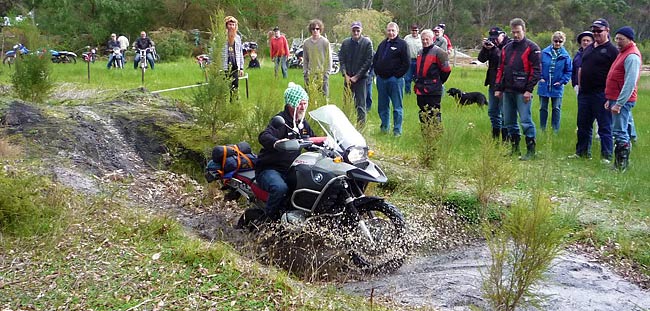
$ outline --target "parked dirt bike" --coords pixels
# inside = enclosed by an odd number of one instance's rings
[[[201,54],[197,56],[196,55],[197,62],[201,69],[203,69],[212,62],[209,55],[207,54]]]
[[[327,139],[335,144],[332,149],[315,144],[324,141],[325,137],[306,139],[295,139],[276,143],[276,149],[286,151],[309,150],[300,155],[292,164],[287,175],[287,183],[290,190],[280,222],[284,226],[298,227],[313,224],[329,224],[326,231],[334,230],[336,236],[343,237],[345,250],[357,267],[369,271],[393,271],[401,266],[407,254],[407,227],[403,216],[397,208],[380,197],[368,196],[364,194],[368,184],[372,182],[382,183],[387,181],[387,177],[381,169],[368,159],[368,148],[363,137],[349,121],[343,112],[334,105],[327,105],[310,112],[312,119],[317,121],[328,135]],[[236,199],[243,195],[253,207],[246,210],[237,226],[253,228],[264,218],[263,211],[268,194],[254,182],[256,172],[252,171],[237,172],[229,179],[224,181],[224,189],[228,192],[225,198]],[[282,117],[275,116],[271,125],[277,128],[287,126]]]
[[[19,43],[19,44],[14,45],[11,50],[6,51],[4,56],[3,59],[3,64],[7,64],[10,65],[14,63],[17,56],[27,54],[30,52],[23,44]]]
[[[259,68],[260,66],[259,62],[257,59],[257,54],[256,49],[258,48],[258,44],[255,42],[243,42],[242,45],[242,51],[244,58],[247,56],[250,58],[248,68]]]
[[[294,39],[292,43],[290,54],[287,61],[287,66],[290,68],[302,68],[303,62],[303,55],[302,42],[298,39]]]
[[[124,67],[124,58],[122,52],[119,47],[117,47],[113,49],[111,53],[112,53],[113,60],[111,66],[111,67],[119,69],[123,69]]]
[[[150,48],[142,49],[137,49],[137,53],[139,54],[139,61],[138,65],[141,70],[141,80],[144,84],[144,80],[145,72],[148,67],[148,63],[147,54],[151,53],[153,54],[154,49],[155,48],[151,47]]]
[[[52,62],[55,63],[76,63],[76,60],[77,56],[74,52],[50,50],[51,58]]]
[[[82,58],[83,58],[85,62],[89,62],[94,63],[96,60],[97,59],[96,48],[91,48],[88,46],[85,48],[90,50],[87,51],[82,53]]]

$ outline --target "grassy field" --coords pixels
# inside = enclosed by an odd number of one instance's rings
[[[562,210],[578,210],[581,221],[575,232],[578,241],[594,245],[607,255],[617,259],[628,258],[642,265],[641,269],[650,275],[650,193],[642,189],[650,189],[650,149],[648,145],[650,130],[645,121],[650,119],[650,108],[644,103],[650,94],[650,77],[643,76],[639,86],[639,101],[633,111],[639,137],[632,150],[630,170],[619,174],[599,161],[599,142],[595,138],[592,149],[594,160],[566,160],[575,151],[577,102],[572,88],[566,88],[562,110],[561,127],[558,134],[539,131],[539,101],[536,96],[533,101],[533,117],[538,128],[537,141],[538,156],[534,161],[522,162],[514,158],[490,155],[490,160],[497,163],[492,170],[493,176],[508,175],[507,181],[491,199],[492,204],[506,205],[540,191],[546,194],[550,202]],[[474,106],[458,107],[450,97],[444,96],[442,104],[443,131],[434,143],[422,137],[418,117],[415,95],[405,96],[404,134],[398,138],[380,133],[375,90],[372,110],[368,113],[368,125],[362,130],[379,160],[383,162],[391,180],[397,180],[397,187],[383,194],[396,203],[424,200],[433,201],[460,191],[474,197],[480,179],[496,178],[476,175],[477,169],[485,164],[491,132],[487,109]],[[91,80],[87,81],[87,67],[85,63],[53,65],[53,77],[61,89],[69,88],[117,94],[125,90],[141,87],[140,72],[132,69],[132,62],[123,70],[107,70],[103,61],[91,65]],[[262,69],[248,70],[250,98],[245,97],[243,80],[240,84],[240,104],[252,112],[269,111],[266,121],[274,112],[282,109],[282,94],[289,80],[302,84],[302,70],[289,70],[289,79],[274,79],[270,63],[262,61]],[[147,72],[144,87],[151,92],[200,83],[204,80],[203,73],[194,61],[186,60],[181,62],[157,64],[155,70]],[[487,91],[483,84],[486,67],[454,67],[446,88],[456,87],[466,91]],[[343,79],[338,75],[330,77],[330,103],[339,105],[343,103]],[[196,89],[187,89],[160,93],[182,102],[190,101]],[[9,84],[11,69],[4,65],[0,73],[0,83]],[[425,167],[422,162],[423,154],[434,152],[431,148],[436,148],[434,163]],[[175,263],[184,256],[179,251],[161,256]],[[159,238],[154,234],[152,240],[146,240],[143,248],[153,248]],[[310,108],[324,104],[323,98],[313,97]],[[176,237],[170,238],[165,235],[164,245],[172,245],[177,242]],[[210,262],[202,254],[193,264]],[[234,143],[226,138],[222,136],[216,140],[221,143]],[[156,276],[164,274],[162,270],[151,270]],[[255,293],[254,300],[269,293]],[[27,241],[36,250],[39,243]],[[145,263],[151,260],[144,255],[140,258]],[[183,273],[197,273],[176,268]],[[174,281],[160,278],[160,283]],[[253,143],[256,137],[246,137]],[[304,309],[318,308],[303,305]],[[284,283],[271,286],[284,287]],[[128,233],[129,238],[136,233]]]

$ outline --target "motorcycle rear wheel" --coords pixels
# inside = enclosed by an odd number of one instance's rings
[[[5,56],[3,59],[3,64],[9,64],[9,65],[13,64],[15,60],[15,56]]]
[[[407,229],[406,223],[402,214],[394,205],[383,201],[375,201],[362,206],[358,207],[360,217],[364,222],[374,241],[374,243],[367,238],[360,228],[354,228],[352,232],[350,244],[351,253],[351,257],[354,264],[365,272],[370,273],[387,273],[397,270],[403,263],[408,254]]]

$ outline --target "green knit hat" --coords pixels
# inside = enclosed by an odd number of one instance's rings
[[[309,97],[307,93],[301,86],[296,84],[293,82],[289,82],[288,87],[284,93],[284,99],[285,103],[295,108],[299,105],[300,101],[304,99],[309,101]]]

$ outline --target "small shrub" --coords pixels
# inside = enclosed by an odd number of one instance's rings
[[[55,186],[46,183],[37,177],[31,176],[13,178],[0,173],[0,233],[16,236],[26,236],[43,235],[50,232],[55,228],[61,225],[60,219],[63,213],[66,200],[63,191]]]
[[[521,303],[538,307],[541,297],[534,292],[534,287],[544,278],[544,274],[553,260],[562,250],[566,241],[565,237],[571,231],[567,227],[567,221],[565,216],[555,211],[548,198],[538,193],[533,198],[531,202],[518,202],[506,213],[500,228],[487,223],[484,227],[484,233],[491,256],[491,262],[484,276],[482,287],[485,297],[489,302],[494,310],[515,310]]]
[[[476,192],[479,202],[485,207],[487,207],[490,199],[496,195],[499,189],[511,181],[514,175],[514,165],[508,162],[504,162],[503,155],[505,152],[503,145],[493,139],[488,135],[484,135],[480,141],[480,148],[478,154],[478,159],[475,161],[471,161],[470,171],[476,188]]]
[[[15,66],[15,71],[12,77],[12,81],[13,87],[19,98],[28,101],[39,103],[45,102],[54,86],[51,78],[51,63],[48,55],[42,55],[38,56],[33,54],[28,54],[16,59]]]

